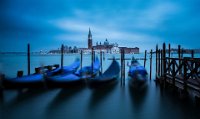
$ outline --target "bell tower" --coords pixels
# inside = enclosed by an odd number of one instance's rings
[[[89,27],[88,40],[88,49],[92,49],[92,35]]]

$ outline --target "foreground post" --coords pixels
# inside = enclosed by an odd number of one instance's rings
[[[100,51],[100,56],[101,68],[101,73],[103,73],[102,60],[102,51]]]
[[[63,69],[63,65],[64,55],[64,45],[62,43],[61,50],[61,69]]]
[[[92,50],[91,53],[91,60],[92,72],[92,76],[93,74],[93,66],[94,68],[93,64],[94,60],[94,55],[93,57],[94,53],[93,48],[90,50]]]
[[[83,51],[81,49],[81,71],[82,69],[82,65],[83,55]]]
[[[166,45],[167,44],[163,43],[163,71],[164,81],[164,85],[166,85]]]
[[[146,66],[146,62],[147,50],[145,50],[145,54],[144,63],[144,68]]]
[[[179,62],[179,66],[181,63],[181,47],[182,46],[178,45],[178,54]],[[182,69],[180,69],[179,72],[179,74],[182,74]]]
[[[158,67],[158,45],[156,45],[156,77],[157,79]]]
[[[28,68],[27,66],[28,70],[28,75],[30,75],[30,44],[28,44],[27,47],[27,62],[28,60],[27,64],[28,62]]]
[[[151,48],[150,55],[150,79],[151,81],[152,73],[152,56],[153,52]]]

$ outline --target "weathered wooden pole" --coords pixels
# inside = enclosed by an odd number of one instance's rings
[[[93,63],[95,60],[95,50],[93,48]]]
[[[191,57],[194,58],[194,50],[191,50]]]
[[[161,59],[159,60],[161,61],[160,64],[160,76],[163,77],[163,50],[160,50]]]
[[[123,60],[124,60],[123,56],[124,52],[123,51],[123,47],[121,50],[121,86],[123,86],[123,71],[124,73],[123,68],[124,70],[123,65]]]
[[[27,59],[28,63],[27,61],[28,66],[27,69],[28,71],[28,75],[30,75],[30,44],[28,44],[27,47]]]
[[[161,50],[159,48],[158,53],[158,67],[157,71],[158,69],[157,76],[161,77],[160,76],[160,72],[161,66],[160,67],[161,62],[160,64],[161,60],[160,61],[161,57]]]
[[[186,65],[187,59],[185,57],[183,60],[184,65],[183,63],[184,67],[184,72],[183,76],[184,74],[184,80],[183,78],[184,82],[184,92],[188,91],[187,90],[187,63]]]
[[[151,81],[152,73],[152,56],[153,52],[151,48],[150,55],[150,79]]]
[[[156,77],[155,77],[157,80],[158,67],[158,43],[156,46]]]
[[[93,76],[93,70],[94,66],[93,61],[94,63],[94,55],[93,57],[94,53],[93,49],[94,51],[94,49],[92,47],[91,51],[92,49],[91,54],[91,60],[92,72],[91,72]]]
[[[146,65],[146,60],[147,54],[147,50],[145,50],[145,54],[144,61],[144,68]]]
[[[181,64],[181,47],[182,46],[178,45],[178,53],[179,65]],[[179,74],[182,74],[182,69],[180,69],[179,72]]]
[[[125,86],[125,51],[123,49],[123,86]]]
[[[103,65],[102,60],[102,51],[100,51],[100,56],[101,68],[101,73],[103,73],[103,70],[102,63]]]
[[[172,79],[173,89],[175,89],[175,75],[176,77],[175,73],[176,75],[175,70],[176,72],[175,66],[176,62],[175,64],[176,60],[174,59],[172,59],[173,64],[171,65],[173,66],[172,69]]]
[[[81,49],[81,71],[82,69],[83,57],[83,51]]]
[[[63,65],[64,57],[64,45],[62,43],[61,48],[61,69],[63,69]]]
[[[105,61],[105,52],[103,52],[103,61]]]
[[[170,67],[170,63],[171,59],[170,60],[171,56],[171,46],[172,45],[168,44],[168,67]],[[167,60],[166,61],[167,63]]]
[[[166,45],[167,44],[163,43],[163,70],[164,82],[165,87],[166,85]]]
[[[168,44],[168,56],[170,59],[171,55],[171,46],[172,45]]]
[[[5,75],[4,74],[0,74],[0,101],[4,100],[3,99],[3,88],[2,83],[5,77]]]
[[[191,64],[192,69],[194,69],[194,61],[192,59]],[[194,50],[191,50],[191,57],[194,58]],[[192,73],[192,75],[192,80],[194,77]]]

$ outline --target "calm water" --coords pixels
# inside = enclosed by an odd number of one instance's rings
[[[124,88],[120,86],[120,84],[110,87],[99,90],[91,90],[86,87],[81,89],[72,90],[66,89],[44,90],[40,90],[28,91],[21,93],[11,90],[7,90],[3,92],[3,97],[0,101],[0,119],[55,119],[100,119],[145,119],[167,119],[171,118],[176,119],[195,119],[200,118],[200,108],[195,106],[193,99],[194,98],[182,99],[176,94],[173,94],[171,91],[160,88],[153,80],[148,82],[148,86],[147,90],[139,93],[133,92],[128,88],[127,84],[128,78],[126,80],[126,85]],[[4,73],[9,77],[15,77],[18,70],[23,70],[25,75],[27,73],[26,69],[27,65],[26,56],[10,55],[4,55],[0,57],[0,72]],[[39,66],[53,64],[59,64],[60,60],[60,55],[54,56],[31,56],[31,72],[34,73],[34,68]],[[64,64],[65,65],[71,64],[76,57],[81,57],[77,54],[73,54],[69,55],[65,55]],[[111,61],[106,59],[113,57],[112,55],[106,54],[105,59],[103,63],[103,68],[104,72],[109,65]],[[83,60],[83,66],[90,65],[90,55],[84,55]],[[155,57],[153,57],[153,74],[155,74]],[[134,57],[143,58],[145,54],[138,54]],[[149,59],[147,62],[147,69],[149,72]],[[133,55],[126,55],[127,58],[131,58]],[[139,62],[143,65],[143,60]],[[120,55],[116,55],[115,57],[120,57]],[[154,80],[155,76],[156,75],[152,75]],[[126,67],[126,71],[128,71],[128,67]]]

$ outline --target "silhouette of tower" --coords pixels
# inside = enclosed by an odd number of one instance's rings
[[[91,49],[92,47],[92,35],[89,27],[88,41],[88,49]]]

